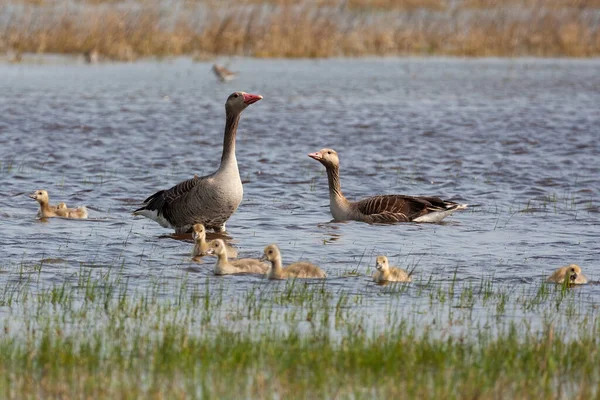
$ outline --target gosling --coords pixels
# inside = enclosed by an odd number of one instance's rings
[[[390,267],[388,260],[386,256],[378,256],[376,260],[376,264],[377,272],[374,273],[373,278],[374,282],[378,283],[393,282],[411,282],[412,280],[408,272],[402,269],[395,267]]]
[[[55,211],[57,215],[57,216],[64,217],[68,217],[68,208],[66,204],[67,203],[61,202],[55,206]]]
[[[564,266],[558,269],[548,278],[547,277],[547,282],[551,282],[559,284],[563,284],[566,278],[568,285],[574,285],[585,284],[588,282],[586,277],[582,273],[581,268],[576,264],[572,264],[567,266]]]
[[[316,278],[321,279],[326,278],[326,274],[320,267],[308,262],[296,262],[286,267],[282,267],[282,260],[280,251],[276,244],[272,244],[265,247],[264,251],[264,255],[261,260],[271,261],[271,268],[269,272],[268,279],[275,279],[300,278]]]
[[[65,203],[61,203],[56,206],[49,205],[49,196],[47,190],[38,190],[29,195],[29,197],[37,201],[40,205],[40,211],[38,214],[43,218],[47,218],[60,216],[70,218],[87,218],[88,214],[86,207],[81,207],[74,209],[67,208]]]
[[[87,218],[87,210],[85,207],[73,208],[68,208],[65,202],[60,202],[56,207],[56,212],[57,216],[78,219]]]
[[[269,268],[268,264],[262,262],[256,259],[242,259],[230,261],[228,259],[227,249],[223,240],[221,239],[216,239],[210,242],[209,249],[207,250],[207,254],[215,254],[217,258],[214,269],[214,274],[217,275],[240,274],[265,274]]]
[[[191,255],[194,260],[198,260],[201,257],[206,255],[209,248],[209,245],[206,240],[206,230],[203,224],[198,223],[193,225],[193,236],[195,243],[193,250]],[[227,256],[232,258],[236,258],[238,254],[237,250],[233,247],[226,244],[225,245],[227,252]]]

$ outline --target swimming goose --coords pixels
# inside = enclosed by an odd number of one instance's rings
[[[582,273],[581,268],[576,264],[572,264],[567,266],[564,266],[558,269],[548,278],[547,277],[547,282],[552,282],[560,284],[564,283],[566,277],[569,285],[585,284],[588,282],[586,277]]]
[[[264,251],[264,255],[261,260],[271,261],[271,268],[269,272],[268,279],[301,278],[326,278],[325,272],[317,266],[309,262],[296,262],[286,267],[282,267],[282,260],[280,251],[277,245],[272,244],[265,247]]]
[[[194,224],[193,229],[193,236],[195,243],[192,253],[192,258],[196,259],[202,256],[207,255],[207,250],[209,249],[209,245],[206,241],[206,231],[204,225],[200,224]],[[228,257],[236,258],[238,253],[235,248],[227,244],[225,245]]]
[[[167,190],[162,190],[147,198],[144,202],[144,206],[134,211],[134,215],[141,215],[155,221],[165,228],[174,228],[176,233],[188,233],[196,223],[203,223],[206,228],[221,232],[225,231],[225,224],[229,217],[235,212],[243,197],[243,189],[235,153],[235,143],[237,128],[241,112],[248,106],[262,99],[262,96],[240,92],[235,92],[229,96],[225,104],[226,114],[226,121],[221,162],[217,171],[210,175],[202,177],[195,176],[188,180],[182,182]]]
[[[444,200],[437,197],[408,196],[404,195],[383,195],[371,197],[357,202],[351,202],[342,194],[339,173],[339,159],[336,151],[326,148],[314,153],[310,153],[308,156],[318,161],[326,167],[329,185],[330,210],[334,219],[340,221],[353,220],[371,223],[418,222],[438,222],[450,215],[457,210],[466,209],[467,205]]]
[[[237,74],[231,71],[225,67],[217,64],[213,64],[212,70],[220,81],[223,82],[231,81],[235,78]]]
[[[49,196],[47,190],[38,190],[29,195],[29,196],[37,201],[40,205],[40,212],[37,214],[43,218],[55,217],[57,216],[69,218],[87,218],[88,215],[86,207],[80,207],[76,209],[68,209],[65,203],[60,203],[55,206],[49,205]]]
[[[412,280],[408,272],[402,269],[395,267],[390,267],[388,260],[386,256],[378,256],[376,260],[376,267],[378,271],[373,274],[373,279],[376,283],[395,282],[411,282]]]
[[[267,264],[255,259],[241,259],[229,261],[226,247],[224,241],[221,239],[216,239],[210,242],[210,247],[207,251],[208,254],[214,254],[217,256],[217,260],[215,264],[214,273],[215,275],[238,274],[265,274],[269,268]]]

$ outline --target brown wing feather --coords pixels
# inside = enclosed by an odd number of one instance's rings
[[[355,203],[357,210],[366,216],[370,216],[373,222],[408,222],[421,215],[426,214],[429,207],[432,207],[432,204],[424,198],[420,198],[416,197],[399,195],[382,195],[368,198]]]
[[[166,219],[172,223],[174,222],[174,217],[173,213],[174,209],[179,207],[181,211],[181,204],[175,204],[180,198],[186,198],[191,193],[192,189],[198,185],[205,177],[199,178],[196,174],[194,177],[178,184],[167,190],[162,190],[147,198],[144,202],[144,206],[134,211],[137,212],[143,210],[157,210],[159,215],[163,215]],[[185,205],[185,201],[181,203]]]

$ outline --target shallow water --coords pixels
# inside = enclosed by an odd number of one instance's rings
[[[0,286],[15,278],[15,271],[43,262],[39,278],[49,285],[71,280],[83,268],[119,271],[128,277],[130,288],[143,288],[157,279],[210,279],[220,282],[235,296],[259,285],[279,285],[249,276],[212,277],[212,258],[201,264],[190,261],[191,239],[177,240],[155,222],[130,215],[143,199],[184,179],[214,172],[220,158],[226,96],[237,89],[265,96],[244,112],[238,133],[237,154],[245,191],[243,203],[227,224],[228,234],[244,256],[259,257],[265,244],[279,243],[285,263],[307,258],[321,265],[329,273],[328,287],[373,298],[372,307],[386,307],[385,289],[369,283],[376,254],[386,254],[392,263],[414,270],[415,280],[442,280],[477,281],[490,276],[497,283],[528,291],[559,266],[578,262],[590,280],[600,280],[598,260],[600,155],[600,60],[481,60],[397,58],[383,59],[306,61],[235,59],[230,67],[241,74],[233,83],[219,84],[211,73],[210,64],[181,59],[170,62],[86,65],[69,62],[44,64],[0,65],[0,121],[1,187]],[[374,225],[330,222],[325,169],[306,154],[330,146],[340,153],[342,188],[349,199],[385,193],[435,195],[480,206],[454,215],[441,224]],[[41,188],[49,190],[52,202],[89,206],[91,220],[36,219],[37,203],[24,195]],[[600,303],[600,285],[580,287],[591,303]],[[414,292],[416,284],[402,295],[407,308],[421,301]],[[361,276],[346,276],[355,269]]]

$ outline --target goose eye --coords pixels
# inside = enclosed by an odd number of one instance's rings
[[[238,98],[239,96],[238,92],[237,94],[236,92],[234,95],[235,98]]]
[[[268,253],[271,254],[274,252],[271,250],[269,250]]]
[[[329,151],[326,153],[330,155],[331,153],[331,151]]]
[[[573,268],[571,268],[571,272],[575,272],[575,269]]]

